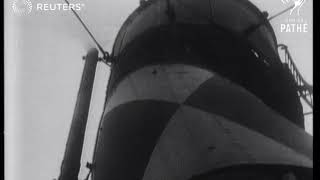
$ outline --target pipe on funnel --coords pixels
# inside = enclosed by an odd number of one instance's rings
[[[75,107],[72,121],[68,137],[65,151],[64,156],[61,167],[60,175],[58,180],[78,180],[78,176],[80,168],[80,164],[82,151],[86,127],[92,92],[97,63],[98,61],[98,50],[94,48],[90,49],[86,56],[85,61],[82,77],[79,89],[76,103]]]

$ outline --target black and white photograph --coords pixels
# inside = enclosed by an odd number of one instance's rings
[[[313,0],[4,0],[4,157],[4,180],[223,180],[313,180],[313,60],[313,29]]]

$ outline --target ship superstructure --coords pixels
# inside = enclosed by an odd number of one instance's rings
[[[130,15],[121,28],[114,43],[110,77],[107,89],[105,105],[97,136],[92,166],[92,180],[120,180],[125,179],[158,180],[257,179],[312,179],[313,158],[312,153],[312,137],[304,131],[304,119],[300,97],[304,99],[312,106],[312,87],[304,81],[294,64],[286,46],[278,45],[274,32],[265,14],[247,0],[150,0],[141,2],[140,6]],[[279,47],[285,50],[287,60],[283,63],[279,56]]]

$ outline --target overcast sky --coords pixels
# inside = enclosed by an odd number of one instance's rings
[[[5,67],[6,119],[5,123],[6,153],[7,162],[6,167],[6,180],[19,180],[24,179],[31,180],[51,180],[58,177],[74,107],[81,76],[83,65],[82,57],[90,47],[94,47],[92,42],[79,23],[71,13],[62,11],[46,12],[33,12],[25,16],[17,16],[13,14],[11,7],[13,0],[5,0]],[[126,18],[139,5],[139,0],[70,0],[70,2],[84,3],[85,7],[79,13],[98,40],[106,50],[110,51],[117,32]],[[312,0],[307,0],[301,10],[301,17],[308,22],[308,33],[280,33],[280,25],[291,15],[287,13],[271,21],[279,43],[287,44],[298,67],[305,79],[312,84],[313,77],[312,66]],[[98,64],[92,100],[92,105],[90,109],[84,152],[82,160],[84,166],[87,161],[91,161],[92,153],[94,146],[97,126],[100,119],[109,72],[109,68],[103,64]],[[281,0],[252,0],[262,11],[266,10],[272,15],[290,6],[282,4]],[[307,132],[312,133],[312,116],[306,119]],[[63,0],[30,0],[33,4],[40,2],[59,2],[63,4]],[[87,171],[83,166],[80,175],[82,180],[86,175]]]

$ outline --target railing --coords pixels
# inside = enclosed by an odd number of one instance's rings
[[[279,48],[284,51],[284,62],[288,67],[295,81],[297,87],[297,91],[300,97],[309,105],[312,110],[313,108],[313,86],[312,86],[305,81],[302,76],[298,70],[297,66],[294,63],[287,46],[283,44],[279,44],[278,47]]]

